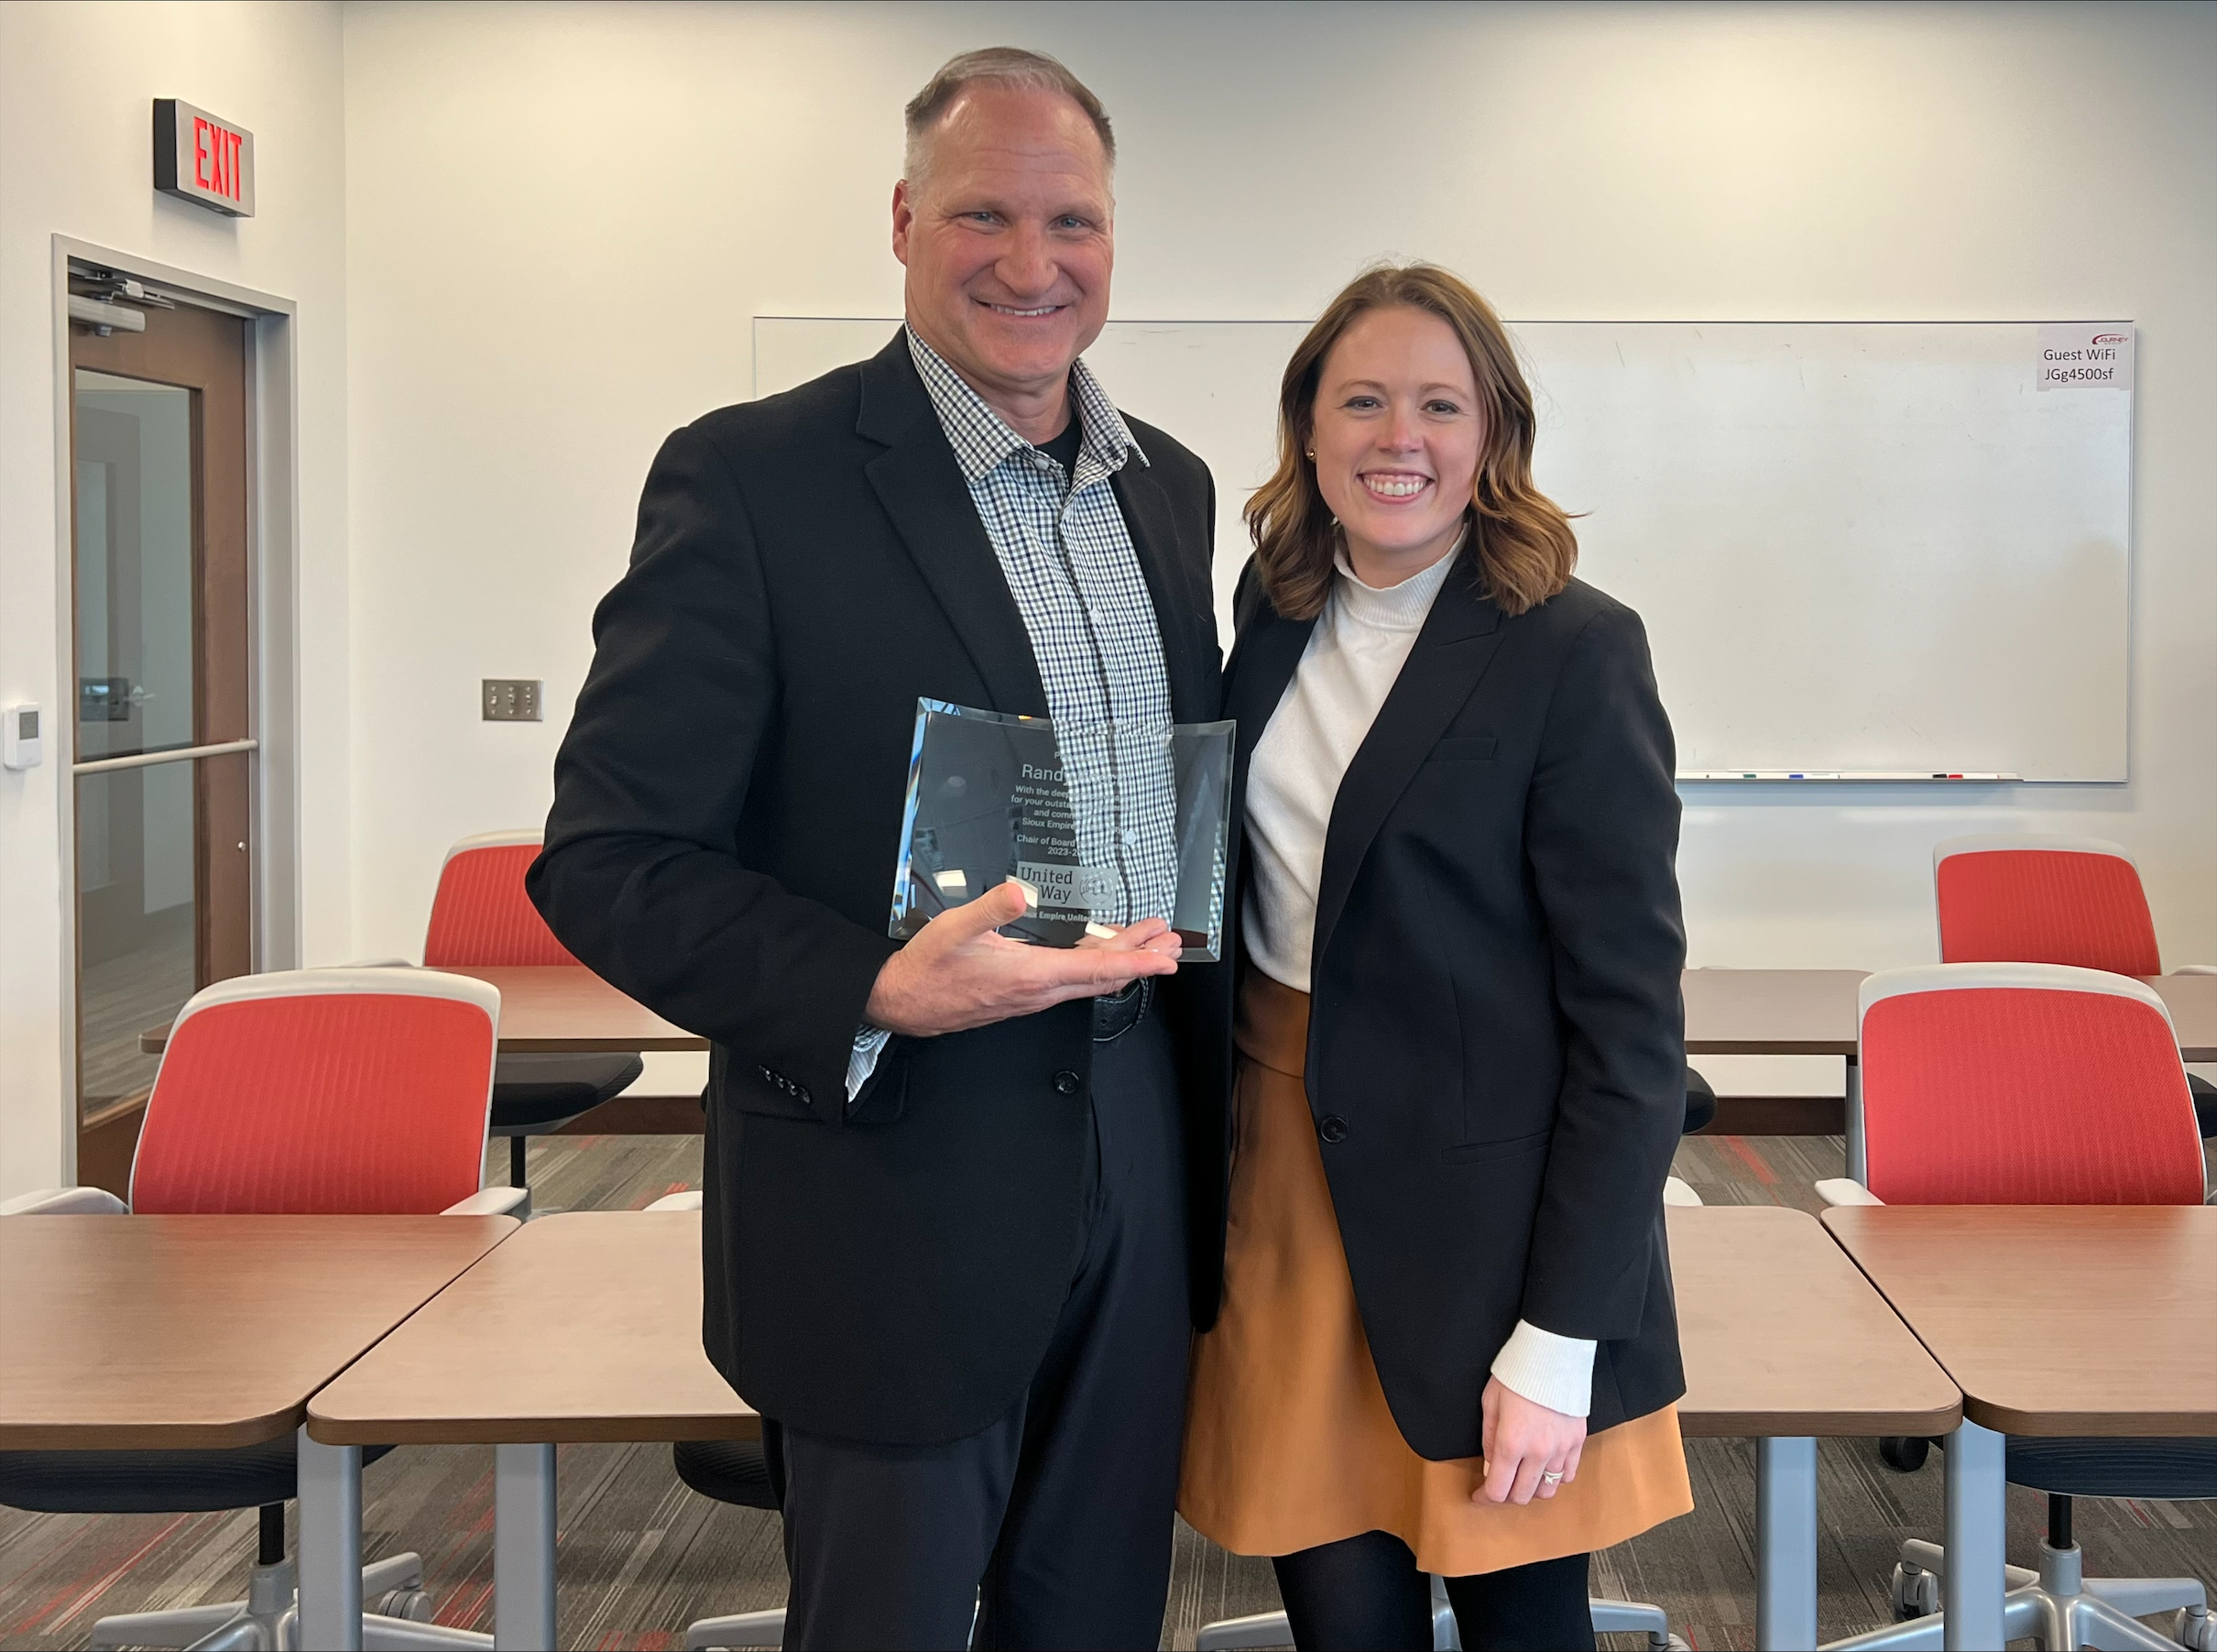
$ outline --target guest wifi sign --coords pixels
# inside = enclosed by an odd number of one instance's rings
[[[2130,390],[2133,383],[2134,330],[2130,323],[2043,323],[2038,329],[2037,388],[2041,391],[2086,388]]]

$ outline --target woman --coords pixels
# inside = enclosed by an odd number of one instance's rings
[[[1455,276],[1420,265],[1369,271],[1336,299],[1287,366],[1280,405],[1280,466],[1247,509],[1256,552],[1242,579],[1227,690],[1245,782],[1235,1144],[1221,1318],[1196,1343],[1180,1511],[1227,1548],[1272,1556],[1299,1647],[1429,1647],[1428,1572],[1445,1575],[1465,1647],[1589,1647],[1588,1556],[1692,1507],[1673,1402],[1683,1393],[1660,1196],[1685,1111],[1673,749],[1637,616],[1570,575],[1577,546],[1567,517],[1532,485],[1532,401],[1498,318]]]

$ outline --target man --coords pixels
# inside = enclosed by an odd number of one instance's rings
[[[1214,718],[1219,659],[1211,607],[1212,482],[1199,460],[1156,429],[1121,419],[1078,358],[1106,322],[1113,252],[1112,130],[1096,97],[1051,58],[997,49],[952,60],[909,105],[906,176],[893,192],[893,251],[905,266],[905,327],[879,355],[781,396],[715,411],[670,437],[648,476],[629,572],[597,611],[595,660],[556,765],[556,798],[530,891],[560,937],[595,970],[671,1019],[713,1038],[705,1153],[704,1345],[722,1373],[763,1414],[792,1573],[787,1646],[962,1647],[1023,1646],[1154,1647],[1166,1592],[1190,1312],[1213,1318],[1220,1243],[1228,1032],[1218,966],[1178,970],[1147,848],[1168,835],[1167,800],[1141,798],[1119,819],[1130,844],[1115,935],[1077,951],[1024,946],[993,932],[1022,913],[1023,886],[1010,882],[940,916],[903,948],[886,938],[917,698],[1075,721]]]

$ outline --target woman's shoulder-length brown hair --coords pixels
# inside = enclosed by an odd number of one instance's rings
[[[1577,560],[1577,541],[1567,514],[1534,487],[1531,467],[1534,426],[1532,398],[1502,324],[1486,301],[1459,278],[1436,266],[1420,263],[1368,269],[1338,294],[1303,340],[1284,371],[1280,397],[1277,469],[1244,507],[1259,574],[1274,610],[1289,618],[1311,618],[1322,610],[1334,579],[1338,528],[1308,457],[1320,377],[1330,352],[1356,318],[1376,308],[1406,307],[1437,315],[1453,330],[1470,361],[1486,428],[1468,520],[1476,571],[1486,593],[1508,615],[1522,614],[1562,591]]]

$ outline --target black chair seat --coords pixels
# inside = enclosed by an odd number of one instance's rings
[[[2011,1483],[2059,1495],[2157,1499],[2217,1499],[2217,1438],[2015,1438],[2006,1441],[2006,1478]]]
[[[2217,1136],[2217,1084],[2190,1073],[2188,1078],[2201,1136],[2206,1140]]]
[[[2005,1443],[2005,1478],[2010,1483],[2055,1495],[2193,1500],[2217,1498],[2217,1438],[2053,1438],[2009,1437]],[[1928,1442],[1947,1449],[1949,1437],[1941,1436]]]
[[[1718,1110],[1718,1100],[1713,1089],[1702,1075],[1688,1066],[1686,1070],[1687,1110],[1682,1133],[1690,1134],[1704,1129],[1715,1120]]]
[[[704,1496],[736,1505],[775,1511],[779,1505],[770,1477],[762,1446],[758,1440],[678,1441],[672,1448],[674,1468],[684,1483]]]
[[[497,1132],[511,1133],[565,1121],[617,1095],[640,1077],[644,1065],[637,1055],[618,1052],[607,1054],[523,1054],[500,1056],[497,1061],[491,1104],[491,1125]]]
[[[171,1514],[224,1511],[291,1501],[298,1492],[295,1437],[289,1434],[252,1446],[210,1450],[0,1450],[0,1504],[41,1513]],[[394,1448],[382,1446],[363,1449],[364,1462],[375,1461]]]

